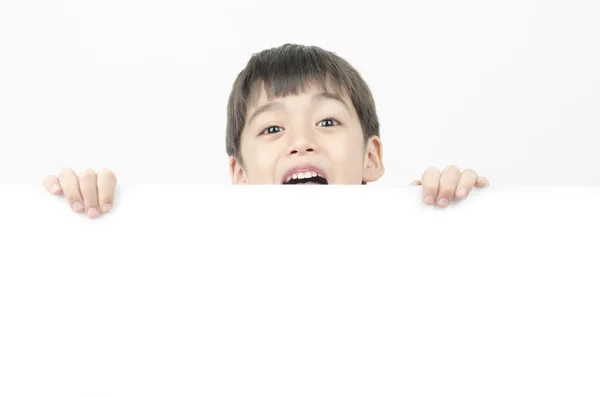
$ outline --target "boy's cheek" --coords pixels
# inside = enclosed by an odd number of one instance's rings
[[[253,183],[266,184],[279,183],[275,180],[276,166],[276,158],[272,157],[266,154],[256,159],[252,166],[249,170],[249,176],[252,182]]]
[[[335,179],[334,183],[339,184],[359,184],[362,182],[362,178],[364,163],[364,159],[362,151],[355,148],[350,148],[346,151],[343,150],[344,148],[340,146],[334,153],[331,153],[330,159],[335,168]]]
[[[279,183],[273,179],[276,171],[278,155],[274,149],[273,145],[260,145],[252,146],[248,145],[243,149],[246,149],[245,164],[249,183],[254,184],[264,184]]]

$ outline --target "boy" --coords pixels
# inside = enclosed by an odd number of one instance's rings
[[[253,55],[246,66],[238,75],[229,97],[227,112],[226,145],[231,179],[233,184],[362,184],[377,181],[384,173],[378,117],[370,90],[357,71],[346,61],[333,53],[314,46],[286,44]],[[57,177],[48,175],[42,183],[53,194],[65,194],[72,209],[77,212],[85,212],[92,219],[111,210],[114,200],[116,177],[110,170],[102,169],[98,174],[89,169],[77,176],[72,169],[63,169]],[[428,168],[420,179],[410,185],[423,185],[423,201],[428,205],[436,204],[446,208],[454,197],[465,199],[473,187],[484,187],[490,183],[472,170],[460,171],[456,166],[449,166],[442,172],[435,168]]]

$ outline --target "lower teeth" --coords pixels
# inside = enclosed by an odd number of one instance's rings
[[[328,184],[326,179],[318,176],[317,177],[313,177],[300,179],[292,179],[285,183],[283,184],[298,184],[309,183],[324,184]]]

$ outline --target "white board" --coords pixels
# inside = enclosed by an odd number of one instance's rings
[[[146,185],[118,186],[116,206],[111,214],[92,220],[71,211],[63,198],[51,197],[41,186],[0,185],[0,395],[5,396],[167,396],[271,395],[276,396],[421,396],[425,395],[498,396],[597,396],[600,392],[600,255],[599,251],[600,191],[598,187],[489,188],[475,190],[467,200],[443,210],[422,205],[419,187],[333,186],[260,186]]]

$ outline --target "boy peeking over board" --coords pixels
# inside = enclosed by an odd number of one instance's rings
[[[227,110],[226,145],[232,184],[364,184],[377,181],[384,173],[380,128],[373,97],[367,84],[350,64],[338,55],[315,46],[286,44],[253,55],[235,80],[229,98]],[[115,200],[116,176],[111,170],[85,170],[78,175],[73,169],[65,168],[57,176],[49,175],[43,181],[43,185],[54,195],[64,194],[72,210],[93,218],[110,211]],[[432,167],[425,170],[420,180],[413,181],[410,185],[422,185],[422,198],[426,204],[447,207],[454,198],[465,199],[473,187],[486,187],[490,183],[471,169],[461,171],[455,166],[449,166],[442,171]]]

